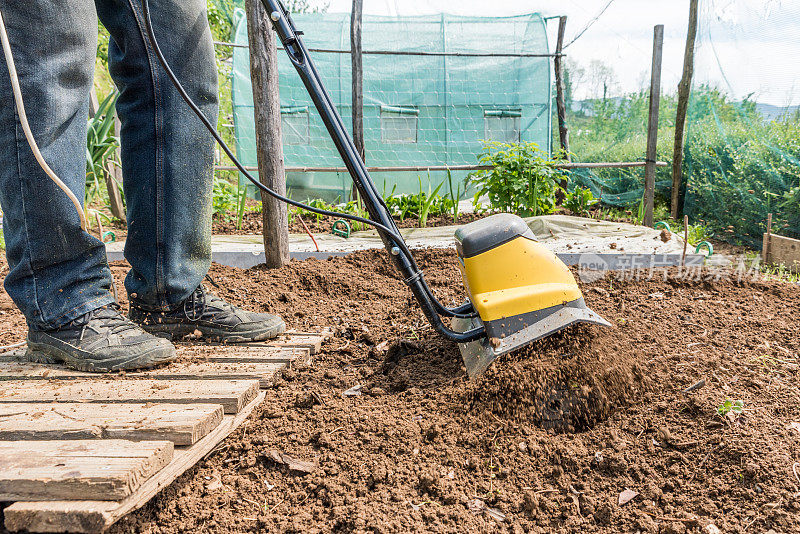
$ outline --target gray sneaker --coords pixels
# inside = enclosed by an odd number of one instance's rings
[[[148,332],[175,340],[199,331],[205,339],[225,343],[235,343],[260,341],[274,338],[286,330],[285,322],[278,315],[251,312],[230,304],[199,286],[189,297],[170,311],[150,311],[132,301],[130,305],[129,318]]]
[[[90,372],[106,372],[152,368],[175,359],[176,353],[174,346],[167,340],[149,334],[122,315],[118,304],[112,304],[91,311],[57,329],[44,331],[30,330],[28,334],[26,358],[30,361],[41,363],[62,363],[73,369]]]

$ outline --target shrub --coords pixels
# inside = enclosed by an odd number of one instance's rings
[[[468,179],[476,188],[475,200],[485,195],[489,198],[489,210],[509,212],[524,216],[533,216],[552,213],[555,207],[556,193],[560,188],[559,182],[566,176],[555,167],[556,161],[550,159],[535,143],[525,142],[512,144],[495,142],[488,142],[484,148],[484,153],[478,158],[481,165],[490,165],[492,169],[479,171],[470,175]]]

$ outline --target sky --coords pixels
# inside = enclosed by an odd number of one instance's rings
[[[586,68],[595,59],[613,67],[617,83],[614,92],[631,92],[648,86],[652,52],[653,28],[655,24],[664,24],[662,87],[664,92],[674,93],[681,76],[688,20],[689,0],[610,0],[492,0],[364,0],[365,14],[397,16],[444,13],[479,16],[509,16],[537,11],[546,16],[567,15],[566,44],[584,30],[583,34],[565,49],[568,60]],[[800,104],[800,9],[800,0],[700,0],[702,19],[710,22],[699,30],[695,75],[697,80],[721,87],[740,99],[752,92],[756,100],[780,106]],[[311,0],[312,6],[327,3],[329,12],[350,12],[351,0]],[[586,83],[576,89],[575,98],[597,97]],[[552,19],[547,25],[552,50],[554,46],[558,21]]]

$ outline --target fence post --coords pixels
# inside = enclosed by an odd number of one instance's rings
[[[560,144],[566,158],[567,162],[571,162],[568,128],[566,122],[566,112],[563,77],[562,70],[562,50],[567,16],[560,16],[558,29],[556,49],[554,60],[554,73],[556,85],[556,102]],[[563,202],[565,195],[564,191],[560,190],[556,192],[556,204],[560,206]],[[560,186],[565,190],[567,186],[567,179],[565,178],[560,182]]]
[[[246,5],[251,74],[254,106],[256,142],[259,177],[260,182],[280,194],[286,194],[286,185],[283,158],[276,41],[273,31],[260,0],[246,0]],[[263,237],[265,252],[265,263],[268,268],[277,268],[289,263],[288,230],[287,208],[284,203],[262,193]]]
[[[557,115],[559,126],[559,130],[560,144],[565,153],[568,162],[571,161],[569,150],[569,134],[566,119],[565,90],[562,69],[562,52],[565,28],[567,17],[562,15],[559,19],[558,33],[554,63],[554,72],[556,84],[556,97]]]
[[[119,185],[123,183],[122,169],[117,165],[112,162],[106,176],[106,184],[109,197],[110,209],[113,215],[127,225],[126,216],[126,212],[119,189]],[[116,110],[114,110],[115,115],[114,124],[114,130],[116,138],[121,139],[121,123],[119,118],[116,114]],[[116,148],[116,159],[121,162],[121,147]]]
[[[644,195],[644,210],[643,225],[651,227],[654,223],[653,218],[657,139],[660,92],[660,86],[664,25],[655,25],[654,30],[653,51],[651,71],[651,80],[646,155]]]
[[[693,72],[693,62],[698,16],[698,0],[690,0],[690,10],[684,58],[682,77],[678,86],[678,94],[673,154],[671,200],[671,217],[677,220],[681,183],[682,185],[682,168],[684,144],[684,134],[687,110]]]
[[[363,0],[352,0],[352,6],[350,23],[351,57],[352,79],[352,128],[353,140],[360,157],[365,158],[365,151],[363,121],[363,103],[362,26]]]

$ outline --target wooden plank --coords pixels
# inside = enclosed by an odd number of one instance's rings
[[[287,363],[299,358],[307,357],[310,351],[310,342],[304,342],[301,337],[296,345],[291,341],[285,346],[272,344],[252,343],[241,345],[194,344],[190,346],[177,346],[179,361],[204,361],[222,363],[263,363],[267,362],[274,363]]]
[[[169,441],[150,441],[134,442],[122,440],[75,440],[71,441],[20,441],[0,442],[0,501],[72,499],[120,500],[131,495],[142,483],[167,465],[173,458],[173,444]]]
[[[766,256],[767,263],[778,265],[782,264],[787,268],[796,271],[800,271],[800,240],[773,234],[766,234],[765,232],[764,237],[765,247],[767,251]]]
[[[258,380],[260,388],[268,387],[273,384],[277,374],[289,364],[285,362],[239,363],[179,362],[163,368],[143,372],[129,373],[125,376],[131,378],[145,378],[157,380]],[[14,363],[0,362],[0,381],[7,380],[70,380],[88,378],[86,373],[69,369],[65,367],[32,363]],[[309,360],[294,361],[292,365],[307,364]]]
[[[649,102],[649,111],[647,127],[647,143],[645,163],[644,210],[643,225],[653,227],[655,175],[659,107],[660,99],[663,41],[664,25],[656,25],[654,29],[653,48]]]
[[[308,349],[312,355],[317,354],[321,351],[322,343],[328,339],[328,338],[322,335],[314,335],[296,334],[283,339],[278,339],[270,342],[268,346],[278,347],[293,348],[295,347]]]
[[[15,502],[4,510],[5,527],[11,531],[27,530],[34,532],[63,532],[92,533],[101,532],[126,514],[144,505],[159,491],[168,485],[211,451],[247,418],[254,408],[264,400],[265,392],[261,392],[251,403],[235,416],[225,416],[223,423],[191,447],[175,450],[172,462],[163,469],[142,484],[138,491],[119,503],[96,501]]]
[[[258,0],[246,0],[245,6],[250,54],[250,67],[254,108],[254,117],[257,161],[260,182],[281,195],[286,195],[286,180],[284,166],[278,72],[276,37],[262,2]],[[290,257],[289,251],[287,205],[265,194],[262,198],[263,237],[265,252],[265,265],[269,268],[277,268],[289,263]]]
[[[31,440],[124,439],[133,441],[162,440],[170,441],[177,445],[191,445],[214,429],[223,420],[223,409],[221,405],[207,404],[115,404],[59,403],[46,404],[40,403],[0,403],[0,441]]]
[[[0,381],[0,403],[74,402],[127,403],[174,403],[189,404],[206,403],[222,405],[225,413],[237,413],[257,395],[259,387],[258,380],[180,380],[172,381],[149,379],[118,379],[94,378],[96,379],[54,380],[14,380]]]

